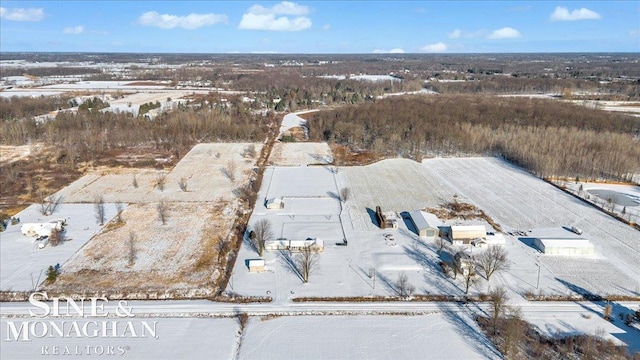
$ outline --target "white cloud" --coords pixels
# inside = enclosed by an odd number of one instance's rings
[[[455,29],[454,31],[448,34],[449,37],[455,39],[460,38],[462,35],[462,31],[459,29]]]
[[[493,31],[488,37],[490,39],[500,39],[517,38],[521,37],[521,33],[517,30],[509,27],[504,27],[504,28]]]
[[[8,9],[0,6],[0,18],[13,21],[26,21],[37,22],[42,20],[45,16],[43,8],[16,8]]]
[[[447,45],[441,42],[440,42],[432,44],[426,45],[420,48],[421,51],[434,53],[443,52],[447,50],[448,49]]]
[[[67,34],[80,34],[84,32],[84,27],[80,25],[81,26],[69,27],[64,28],[63,32]]]
[[[219,23],[227,23],[228,20],[226,15],[210,13],[206,14],[198,14],[192,13],[186,16],[180,16],[165,14],[162,15],[155,11],[151,11],[143,14],[139,17],[138,22],[142,25],[149,26],[153,26],[165,29],[170,29],[178,27],[190,30],[205,26],[209,26]]]
[[[296,4],[292,2],[284,1],[269,8],[266,8],[260,5],[254,5],[244,14],[238,27],[239,29],[252,30],[289,31],[299,31],[309,29],[312,25],[312,21],[306,16],[310,11],[308,7]],[[293,16],[290,19],[287,15]]]
[[[401,54],[406,52],[403,49],[399,48],[394,48],[390,50],[377,49],[373,50],[373,53],[378,54],[387,54],[385,53],[394,54]]]
[[[566,7],[562,7],[558,6],[555,10],[550,16],[550,21],[572,21],[581,20],[600,19],[601,15],[593,11],[585,8],[575,9],[570,12]]]
[[[326,31],[330,30],[331,29],[331,25],[329,24],[325,24],[322,29]]]

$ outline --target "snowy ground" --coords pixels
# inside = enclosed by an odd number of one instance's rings
[[[306,126],[306,120],[298,116],[299,115],[314,112],[319,110],[307,110],[294,113],[286,114],[283,118],[280,129],[279,134],[282,135],[285,131],[295,127],[302,127]]]
[[[23,238],[17,225],[2,234],[2,290],[31,290],[37,285],[41,270],[57,263],[63,264],[62,274],[55,286],[77,286],[87,289],[139,289],[143,287],[154,288],[181,288],[209,282],[218,262],[209,260],[215,254],[214,247],[219,237],[224,239],[228,235],[235,216],[236,196],[233,191],[247,182],[253,171],[255,159],[244,155],[251,144],[258,154],[262,144],[237,143],[198,144],[170,171],[138,169],[112,169],[96,171],[79,179],[53,196],[63,203],[52,217],[70,218],[66,238],[75,239],[57,247],[34,250],[32,241]],[[121,215],[125,224],[97,234],[100,229],[96,225],[94,203],[97,195],[102,195],[105,202],[129,204]],[[34,222],[36,207],[32,207],[17,215],[25,222]],[[162,226],[157,205],[164,200],[167,208],[167,224]],[[166,174],[164,191],[158,188],[157,183],[159,174]],[[231,161],[234,165],[234,181],[225,174]],[[115,205],[108,205],[108,220],[115,216]],[[187,192],[180,189],[179,183],[183,178],[187,184]],[[134,253],[134,261],[129,261],[130,253]],[[92,241],[78,251],[93,236]],[[132,184],[135,175],[137,187]]]
[[[468,158],[464,159],[430,159],[421,164],[405,159],[391,159],[367,166],[339,168],[336,175],[334,167],[277,167],[266,170],[258,203],[250,220],[250,226],[263,217],[272,223],[275,238],[319,238],[325,240],[325,249],[308,284],[303,284],[291,263],[292,257],[285,252],[265,252],[267,271],[259,274],[247,272],[246,260],[258,258],[257,253],[246,242],[242,247],[234,269],[233,283],[226,290],[242,294],[274,297],[275,302],[286,302],[301,296],[344,296],[397,295],[395,283],[400,274],[405,273],[418,294],[464,294],[462,281],[444,277],[438,264],[449,255],[439,255],[434,241],[418,239],[409,219],[400,219],[398,230],[380,230],[375,223],[375,206],[380,205],[383,210],[400,212],[433,207],[452,200],[455,193],[460,201],[472,203],[484,210],[508,232],[521,231],[525,235],[505,234],[506,248],[511,265],[510,271],[495,274],[488,283],[484,278],[470,289],[470,293],[485,292],[496,286],[506,286],[516,297],[527,292],[562,295],[588,292],[637,296],[640,292],[640,284],[636,278],[640,261],[638,254],[637,231],[605,215],[518,168],[494,158]],[[572,225],[578,225],[596,247],[596,255],[585,258],[543,255],[533,245],[530,230],[548,229],[553,232],[563,233]],[[264,200],[283,196],[286,208],[280,210],[266,210]],[[488,231],[491,226],[482,220],[451,219],[446,224],[472,223],[485,225]],[[339,202],[338,191],[345,186],[352,191],[346,202]],[[338,246],[342,236],[348,240],[348,246]],[[468,248],[472,255],[484,250]]]
[[[134,203],[145,202],[155,202],[161,200],[185,202],[211,202],[223,198],[227,200],[233,198],[233,190],[243,182],[247,180],[255,163],[255,159],[243,156],[246,149],[251,145],[255,146],[256,155],[260,152],[262,144],[238,143],[216,143],[212,144],[197,144],[171,171],[165,172],[158,170],[136,169],[110,169],[106,171],[97,171],[85,176],[58,192],[55,196],[62,196],[62,201],[67,203],[86,202],[94,202],[96,194],[103,194],[105,201]],[[230,162],[235,165],[234,181],[224,174]],[[160,190],[157,185],[160,174],[166,174],[164,190]],[[181,190],[178,183],[184,178],[188,186],[186,192]],[[138,184],[138,188],[133,185],[134,175]]]
[[[276,142],[272,150],[269,160],[274,166],[299,166],[325,164],[329,164],[333,162],[333,158],[328,143],[317,143],[295,142],[288,143]]]
[[[636,223],[640,223],[640,186],[612,184],[598,183],[558,181],[559,185],[564,186],[574,194],[600,207],[613,212],[627,220]]]
[[[311,316],[279,317],[267,320],[252,318],[244,334],[239,359],[406,359],[499,359],[499,354],[477,327],[471,317],[465,314],[451,313],[440,313],[429,315],[403,316]]]
[[[580,259],[539,255],[526,237],[517,237],[515,244],[518,249],[509,253],[511,260],[515,266],[522,267],[521,272],[511,271],[512,279],[503,279],[508,283],[525,287],[536,271],[535,258],[542,264],[542,276],[540,290],[565,293],[583,289],[594,292],[633,295],[640,295],[640,284],[637,279],[637,274],[640,270],[640,237],[638,231],[624,224],[568,195],[517,167],[495,158],[437,158],[423,161],[423,165],[442,180],[444,185],[459,195],[460,200],[472,203],[484,210],[507,231],[543,228],[559,228],[577,226],[583,230],[583,237],[588,238],[595,247],[597,259]]]
[[[9,291],[31,291],[46,278],[46,271],[49,266],[62,265],[64,270],[68,259],[88,242],[101,228],[96,219],[93,205],[85,204],[60,204],[52,215],[44,216],[40,213],[40,205],[35,204],[15,215],[22,221],[18,225],[9,225],[5,231],[0,233],[0,290]],[[21,225],[25,223],[34,223],[47,222],[53,219],[66,219],[67,223],[64,233],[65,242],[55,247],[49,246],[39,250],[34,238],[21,235]],[[116,213],[116,207],[112,204],[106,204],[105,208],[106,220],[111,219]]]

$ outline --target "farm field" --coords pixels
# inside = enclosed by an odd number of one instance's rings
[[[70,225],[65,237],[75,239],[55,248],[49,247],[33,251],[33,242],[20,233],[19,226],[11,227],[2,234],[2,290],[31,290],[36,286],[42,269],[59,262],[63,270],[56,283],[46,288],[62,290],[88,290],[139,291],[143,289],[178,290],[187,297],[191,290],[200,287],[203,294],[211,294],[215,289],[213,283],[222,270],[218,261],[216,246],[227,238],[235,218],[238,201],[234,190],[246,183],[253,174],[254,158],[246,155],[251,145],[258,154],[261,144],[238,143],[228,144],[198,144],[170,171],[120,168],[94,171],[53,195],[61,204],[53,217],[69,218]],[[107,206],[107,222],[117,214],[115,203],[122,203],[121,222],[113,221],[102,228],[90,225],[96,222],[94,205],[97,196],[101,196]],[[25,222],[36,216],[37,205],[15,215]],[[164,208],[166,225],[160,218],[160,205]],[[160,189],[157,181],[164,175],[164,189]],[[76,234],[78,223],[87,228]],[[180,181],[187,183],[186,191],[180,188]],[[66,209],[78,209],[67,215]]]
[[[541,264],[552,274],[566,274],[567,268],[573,268],[571,279],[580,287],[588,291],[617,294],[638,295],[640,288],[636,275],[640,270],[640,237],[637,230],[616,220],[594,208],[568,195],[517,167],[495,158],[457,158],[447,159],[437,158],[423,161],[423,165],[436,176],[440,177],[445,185],[457,193],[461,200],[474,204],[481,208],[507,231],[543,228],[558,228],[576,226],[583,230],[583,236],[589,239],[594,246],[598,259],[566,259],[539,255],[535,255],[535,250],[530,248],[530,256],[539,257]],[[593,273],[583,269],[593,266],[602,270],[596,279],[592,278]],[[511,260],[517,263],[524,259],[518,257]],[[560,276],[556,276],[558,281],[564,281]]]
[[[464,295],[464,287],[460,279],[452,279],[443,275],[439,263],[446,260],[453,249],[440,254],[434,241],[419,239],[410,220],[400,218],[398,229],[379,230],[375,222],[375,205],[398,213],[437,206],[458,196],[459,201],[471,203],[486,211],[504,230],[510,269],[471,286],[470,294],[486,292],[491,288],[503,285],[518,298],[526,293],[565,295],[587,292],[633,296],[640,294],[640,285],[633,274],[639,270],[632,253],[617,255],[624,243],[635,240],[636,231],[583,204],[577,200],[518,168],[493,158],[469,158],[465,159],[431,159],[421,164],[405,159],[392,159],[361,167],[340,167],[336,175],[334,167],[306,167],[270,168],[266,171],[258,202],[250,220],[250,227],[260,219],[268,219],[272,225],[274,238],[319,238],[324,240],[324,250],[318,257],[318,263],[307,284],[303,283],[294,265],[295,255],[273,251],[265,251],[266,269],[265,273],[249,273],[246,260],[259,258],[256,251],[245,240],[234,269],[234,282],[226,291],[249,295],[272,296],[275,302],[286,302],[297,297],[367,296],[374,295],[382,296],[397,295],[396,280],[403,273],[415,288],[415,294],[437,294]],[[542,255],[527,236],[538,230],[561,235],[568,230],[562,228],[575,224],[584,229],[584,235],[596,246],[596,254],[583,258]],[[466,220],[455,218],[444,221],[444,225],[481,224],[489,231],[492,226],[483,220]],[[265,200],[282,196],[286,206],[280,210],[266,210]],[[351,190],[347,202],[341,202],[337,194],[343,186]],[[341,242],[340,234],[348,241],[348,246],[337,245]],[[612,234],[613,239],[602,233],[603,226],[610,228],[605,234]],[[483,249],[466,248],[473,255]]]
[[[83,177],[55,194],[56,198],[62,196],[62,202],[72,203],[85,202],[95,202],[95,194],[103,194],[105,201],[133,203],[146,202],[156,202],[162,200],[184,202],[213,202],[222,199],[229,200],[234,197],[233,191],[238,185],[247,180],[251,174],[255,161],[252,157],[243,155],[252,144],[255,148],[256,154],[260,152],[262,144],[240,143],[217,143],[215,144],[197,144],[171,171],[122,168],[118,169],[98,170]],[[233,181],[226,173],[230,163],[234,164]],[[161,176],[165,176],[164,181],[164,189],[160,190],[157,184]],[[187,191],[181,190],[179,182],[184,179],[187,186]],[[134,186],[134,175],[138,186]]]
[[[445,312],[431,315],[401,316],[309,316],[279,317],[267,320],[252,317],[245,331],[239,359],[267,358],[272,359],[387,359],[391,358],[406,359],[424,359],[427,353],[429,358],[446,359],[497,359],[501,357],[497,351],[475,325],[473,319],[466,314]]]
[[[329,164],[333,162],[333,158],[328,143],[317,143],[295,142],[290,143],[284,142],[276,142],[272,150],[269,160],[274,166],[304,166],[314,164]]]

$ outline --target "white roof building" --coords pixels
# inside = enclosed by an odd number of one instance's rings
[[[420,237],[433,238],[439,236],[440,231],[439,227],[443,226],[442,222],[438,219],[436,215],[422,211],[410,211],[409,214],[414,225],[415,229],[417,233]]]
[[[591,255],[595,253],[595,249],[588,239],[582,238],[535,238],[534,243],[537,248],[546,255],[582,256],[587,255]]]

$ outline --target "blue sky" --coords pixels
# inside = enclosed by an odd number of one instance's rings
[[[294,2],[240,1],[2,1],[0,5],[0,51],[85,52],[288,53],[466,53],[507,52],[640,52],[640,1],[433,1],[298,1]]]

